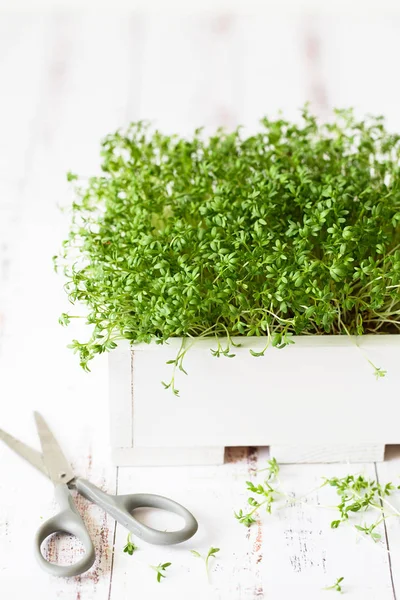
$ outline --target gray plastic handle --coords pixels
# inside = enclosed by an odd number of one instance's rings
[[[78,491],[86,498],[98,505],[122,525],[134,534],[149,543],[159,545],[167,545],[176,544],[187,540],[195,534],[198,528],[198,524],[195,518],[185,507],[170,499],[159,495],[147,494],[109,495],[85,479],[77,478],[75,484]],[[170,532],[161,531],[150,527],[140,522],[131,514],[134,509],[143,507],[157,508],[172,512],[184,518],[185,524],[181,530]]]
[[[82,574],[91,568],[95,560],[95,552],[91,539],[84,523],[76,508],[72,496],[66,484],[58,484],[55,489],[55,494],[56,500],[62,510],[57,514],[42,524],[37,533],[35,539],[34,553],[41,567],[51,575],[63,577],[70,577]],[[63,532],[71,534],[78,538],[84,546],[85,554],[83,558],[74,564],[70,565],[59,565],[50,562],[43,557],[41,550],[41,546],[44,540],[51,535],[59,532]]]

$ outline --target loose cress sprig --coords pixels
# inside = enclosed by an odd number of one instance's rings
[[[342,593],[342,585],[341,585],[344,579],[344,577],[339,577],[332,586],[330,586],[323,589],[326,590],[331,590],[336,591],[340,593]]]
[[[258,495],[259,499],[256,500],[253,496],[248,498],[248,504],[253,508],[249,511],[245,512],[241,509],[237,512],[234,513],[235,518],[241,523],[248,527],[257,520],[253,516],[260,507],[265,506],[266,512],[271,514],[272,506],[278,495],[284,495],[277,488],[279,484],[277,480],[279,472],[279,466],[275,458],[268,460],[268,466],[258,472],[266,471],[267,473],[263,484],[254,485],[252,482],[248,481],[246,483],[248,490]]]
[[[127,536],[127,541],[123,551],[125,552],[123,553],[128,553],[129,555],[133,555],[133,553],[139,548],[132,542],[131,537],[131,533],[129,532]]]
[[[183,367],[183,361],[184,357],[188,350],[188,346],[185,346],[185,340],[183,337],[180,348],[177,355],[175,359],[169,360],[165,364],[173,364],[173,369],[171,378],[168,383],[162,381],[162,384],[166,390],[170,388],[175,396],[179,396],[179,390],[175,386],[175,381],[176,367],[185,374],[187,375],[187,373]]]
[[[101,144],[102,174],[81,180],[71,173],[67,175],[75,189],[70,234],[54,264],[66,275],[65,289],[71,303],[85,303],[92,333],[88,341],[73,340],[71,345],[85,370],[93,356],[113,349],[119,340],[165,343],[169,338],[228,337],[228,348],[216,345],[215,356],[228,355],[231,336],[265,336],[265,350],[252,354],[261,356],[268,346],[284,347],[294,334],[331,334],[398,333],[400,329],[400,237],[399,182],[400,136],[387,132],[381,117],[358,120],[350,110],[337,110],[333,121],[321,125],[306,107],[300,123],[263,118],[259,132],[246,138],[240,129],[230,132],[219,130],[207,139],[199,129],[189,138],[164,135],[141,121],[106,137]],[[67,324],[75,315],[62,314],[60,322]],[[172,365],[181,369],[183,355],[178,355]],[[378,379],[385,371],[372,365]],[[175,391],[174,379],[165,385]]]
[[[162,578],[166,577],[165,573],[167,568],[173,563],[167,562],[165,563],[161,563],[157,565],[149,565],[151,569],[156,570],[156,576],[157,582],[161,582]],[[132,556],[134,552],[138,550],[138,547],[132,542],[131,537],[130,531],[127,536],[127,542],[124,548],[124,553],[127,553]]]
[[[365,512],[370,509],[377,510],[380,514],[379,518],[372,524],[354,525],[356,530],[371,538],[375,542],[380,540],[381,536],[375,529],[388,518],[392,516],[400,516],[400,513],[387,501],[387,497],[391,495],[394,491],[399,490],[400,486],[394,486],[390,481],[384,485],[373,479],[368,479],[361,475],[347,475],[346,477],[340,478],[335,477],[325,480],[323,485],[329,485],[335,488],[342,501],[336,506],[341,518],[331,521],[331,527],[335,529],[348,520],[352,513]],[[385,505],[392,509],[390,514],[385,511]]]
[[[214,547],[210,547],[206,556],[201,555],[198,551],[194,550],[191,550],[191,554],[196,557],[198,558],[202,558],[204,560],[207,577],[208,581],[209,579],[209,559],[216,556],[215,555],[221,550],[218,548]]]
[[[161,582],[162,578],[165,578],[166,576],[165,572],[168,567],[173,563],[169,562],[165,562],[167,563],[160,564],[156,566],[150,565],[150,569],[151,568],[156,571],[156,576],[157,582]]]
[[[325,479],[320,487],[328,485],[335,487],[341,502],[336,506],[341,518],[331,521],[331,528],[336,529],[343,523],[349,521],[351,514],[367,511],[371,509],[379,512],[379,518],[371,524],[355,524],[354,526],[357,531],[369,537],[376,543],[382,537],[376,529],[383,522],[390,517],[395,516],[400,517],[400,513],[387,499],[392,493],[400,489],[400,485],[396,486],[389,482],[383,485],[376,480],[367,478],[362,475],[355,475],[351,474],[341,478],[334,477]],[[258,470],[268,472],[263,484],[256,485],[251,482],[246,481],[247,489],[260,497],[256,500],[253,496],[248,498],[248,504],[253,508],[246,513],[242,509],[234,513],[236,519],[249,528],[256,520],[254,515],[260,507],[265,506],[267,512],[271,514],[272,506],[278,496],[288,498],[287,494],[279,489],[279,466],[275,458],[268,461],[266,469]]]

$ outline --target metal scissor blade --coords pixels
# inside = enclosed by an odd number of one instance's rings
[[[0,439],[8,445],[11,449],[37,469],[45,475],[49,477],[47,470],[44,463],[42,454],[19,440],[15,438],[6,432],[0,429]]]
[[[55,485],[61,483],[67,484],[74,479],[74,474],[58,443],[46,423],[44,419],[38,412],[34,412],[35,419],[38,433],[41,443],[43,456],[43,460],[49,476]]]

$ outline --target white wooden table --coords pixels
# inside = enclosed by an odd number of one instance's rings
[[[241,122],[254,129],[263,113],[275,114],[281,107],[290,118],[307,98],[321,116],[333,105],[355,105],[360,112],[386,113],[391,127],[400,129],[398,67],[400,44],[400,18],[323,18],[221,14],[205,16],[154,16],[138,15],[101,16],[0,16],[0,426],[30,443],[37,444],[31,410],[42,410],[79,473],[110,492],[150,491],[170,496],[191,508],[201,524],[195,539],[175,548],[157,548],[138,542],[140,549],[132,558],[122,552],[127,532],[81,498],[78,505],[94,539],[98,554],[96,566],[85,576],[69,580],[52,579],[37,568],[32,555],[32,538],[38,525],[55,511],[50,483],[0,445],[0,599],[91,600],[219,598],[233,600],[297,598],[318,599],[336,593],[321,591],[342,575],[348,599],[394,600],[400,592],[400,521],[392,518],[382,530],[382,541],[377,544],[356,537],[352,527],[331,530],[332,511],[321,506],[336,501],[334,490],[313,491],[302,503],[289,503],[270,516],[260,513],[255,526],[248,530],[233,519],[233,510],[246,506],[245,480],[258,477],[256,470],[265,465],[268,449],[230,449],[224,467],[190,468],[114,469],[109,462],[106,357],[97,359],[90,375],[84,374],[65,344],[83,333],[77,325],[64,331],[57,323],[59,313],[67,307],[60,280],[53,274],[51,256],[56,253],[69,221],[57,208],[71,199],[64,173],[68,170],[90,175],[98,169],[98,143],[101,136],[133,119],[150,118],[166,131],[186,132],[201,124],[231,126]],[[400,457],[394,448],[384,464],[285,466],[280,473],[284,489],[297,498],[318,487],[323,476],[343,475],[355,470],[399,484]],[[212,564],[211,581],[208,585],[203,566],[188,550],[206,551],[212,544],[222,549]],[[54,558],[60,551],[68,562],[77,554],[73,539],[51,541],[49,551]],[[159,585],[148,565],[171,560],[172,564],[166,579]]]

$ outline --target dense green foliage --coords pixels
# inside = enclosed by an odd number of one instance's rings
[[[387,133],[381,117],[357,121],[350,111],[337,111],[333,122],[321,125],[305,110],[300,124],[263,118],[259,134],[245,138],[240,129],[230,134],[220,130],[207,140],[200,129],[189,139],[154,133],[144,123],[132,124],[127,131],[110,135],[102,142],[102,174],[85,182],[75,181],[76,191],[70,235],[57,262],[65,270],[69,300],[86,304],[94,336],[86,343],[73,342],[84,367],[94,354],[112,349],[121,336],[135,342],[164,341],[173,336],[266,336],[266,342],[280,347],[289,341],[290,334],[336,334],[397,333],[399,329],[400,239],[400,136]],[[71,316],[63,313],[61,320],[66,324]]]

